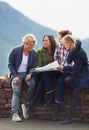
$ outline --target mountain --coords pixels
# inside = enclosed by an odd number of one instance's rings
[[[20,12],[15,9],[6,3],[4,2],[0,2],[0,76],[4,76],[5,74],[9,72],[8,69],[7,62],[8,64],[8,56],[11,49],[16,46],[20,45],[22,41],[22,37],[26,34],[28,33],[32,33],[36,36],[38,44],[37,42],[37,46],[36,44],[35,49],[38,49],[41,45],[42,47],[42,39],[45,34],[53,34],[55,37],[56,39],[57,35],[56,31],[47,27],[41,25],[30,19],[24,15]],[[89,58],[89,50],[88,52],[89,44],[89,38],[82,40],[83,44],[83,47],[87,52]]]
[[[41,25],[32,20],[25,16],[20,12],[15,9],[6,3],[4,2],[0,2],[0,76],[3,75],[5,75],[8,70],[7,63],[8,55],[10,51],[10,49],[21,44],[22,40],[22,38],[25,34],[29,33],[33,33],[36,36],[37,40],[37,45],[35,47],[37,50],[42,44],[42,39],[45,34],[53,34],[56,38],[57,36],[57,35],[56,31],[49,28]]]
[[[89,38],[85,39],[83,39],[82,42],[82,46],[87,53],[88,59],[89,59]]]
[[[35,34],[35,35],[37,38],[38,44],[42,44],[39,42],[41,42],[43,35],[48,34],[46,33],[50,33],[56,36],[57,34],[55,33],[57,32],[51,29],[41,25],[33,21],[27,17],[23,15],[23,14],[16,10],[12,7],[6,3],[4,2],[0,2],[0,42],[5,44],[6,43],[17,45],[18,42],[18,46],[21,42],[21,38],[27,33],[31,33]]]

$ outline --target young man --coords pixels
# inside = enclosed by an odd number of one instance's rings
[[[24,36],[22,40],[23,44],[23,45],[20,46],[13,49],[10,53],[9,58],[8,65],[10,72],[10,77],[11,85],[13,90],[12,101],[12,105],[11,109],[12,115],[12,121],[22,121],[22,120],[19,116],[19,98],[21,91],[22,84],[23,80],[26,82],[29,87],[28,89],[29,89],[31,95],[31,97],[34,91],[35,85],[34,77],[35,75],[31,73],[30,74],[30,69],[33,68],[35,68],[37,65],[38,57],[37,52],[33,49],[35,44],[36,44],[36,39],[34,35],[32,34],[28,34]]]

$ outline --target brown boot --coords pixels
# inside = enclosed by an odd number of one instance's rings
[[[53,92],[49,94],[47,94],[47,99],[45,100],[47,100],[45,104],[43,105],[45,106],[49,106],[53,104],[54,102],[54,96]]]
[[[52,120],[56,121],[59,120],[59,114],[61,106],[59,103],[55,103],[53,112],[52,116]]]

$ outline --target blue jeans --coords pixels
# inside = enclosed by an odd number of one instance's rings
[[[24,101],[24,104],[29,107],[31,108],[31,107],[35,106],[37,102],[38,102],[42,99],[43,95],[44,83],[43,82],[42,73],[39,73],[35,75],[35,90],[33,96],[31,96],[31,92],[28,90],[30,89],[28,89],[26,97]]]
[[[45,90],[47,94],[48,94],[54,91],[54,79],[58,78],[60,74],[58,71],[46,71],[48,72],[43,72],[43,76],[42,74],[45,86]]]
[[[63,101],[64,96],[64,92],[65,86],[64,81],[65,77],[66,77],[70,74],[66,73],[60,73],[60,75],[58,79],[57,80],[57,89],[55,97],[55,102],[59,103]]]
[[[56,80],[57,78],[57,90],[55,96],[55,102],[60,103],[62,101],[63,101],[64,94],[65,84],[64,86],[64,81],[65,77],[69,75],[69,73],[63,73],[56,71],[50,71],[48,72],[44,72],[43,75],[44,82],[45,86],[45,90],[47,94],[48,94],[54,91],[54,83],[53,83],[55,78]]]
[[[25,78],[27,74],[25,73],[18,73],[18,77],[20,78],[20,83],[18,85],[14,85],[13,83],[13,79],[12,82],[12,87],[13,91],[12,100],[12,108],[11,109],[12,113],[17,113],[15,112],[19,113],[19,109],[20,103],[19,104],[20,100],[20,98],[22,83],[24,79],[25,81],[29,87],[30,91],[31,91],[31,95],[33,95],[34,87],[32,86],[35,86],[35,82],[33,77],[31,80],[32,81],[26,81]],[[32,84],[34,85],[31,85]]]

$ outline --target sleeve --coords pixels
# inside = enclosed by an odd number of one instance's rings
[[[40,67],[42,66],[42,55],[41,51],[38,51],[38,61],[37,66]]]
[[[54,54],[54,60],[57,61],[55,60],[59,61],[60,57],[59,59],[60,48],[60,44],[57,44],[56,47]]]
[[[67,59],[67,63],[70,64],[72,63],[73,59],[73,52],[69,52]]]
[[[8,67],[10,71],[10,75],[14,77],[17,76],[17,73],[15,69],[15,58],[16,60],[15,56],[15,52],[16,51],[12,50],[9,56]]]
[[[76,55],[76,60],[73,66],[64,66],[64,71],[79,71],[83,65],[85,61],[85,55],[82,53],[78,53],[77,57]],[[74,60],[72,58],[74,57],[71,57],[71,60]]]
[[[38,59],[38,55],[36,51],[34,54],[33,60],[32,67],[29,68],[29,74],[33,74],[35,73],[31,72],[31,68],[36,68],[37,67]]]

